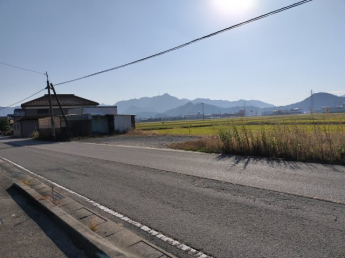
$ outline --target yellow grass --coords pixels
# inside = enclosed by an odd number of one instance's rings
[[[276,158],[282,158],[303,161],[312,161],[343,164],[345,163],[345,114],[328,114],[312,115],[307,115],[259,117],[197,121],[182,121],[158,123],[139,123],[137,127],[144,131],[154,132],[160,134],[197,135],[204,136],[200,139],[181,144],[175,144],[171,147],[189,150],[197,150],[207,152],[213,152],[231,154],[261,156]]]

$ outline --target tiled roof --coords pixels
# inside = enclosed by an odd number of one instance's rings
[[[99,105],[99,103],[79,97],[72,94],[57,94],[58,97],[62,107],[67,106],[95,106]],[[47,94],[42,97],[32,100],[22,104],[21,106],[22,108],[29,107],[36,107],[49,106],[49,98]],[[58,106],[57,100],[56,99],[54,95],[52,94],[51,96],[52,106]]]

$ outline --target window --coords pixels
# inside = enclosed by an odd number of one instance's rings
[[[49,109],[37,109],[37,113],[38,115],[49,114]]]

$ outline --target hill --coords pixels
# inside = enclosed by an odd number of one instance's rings
[[[203,103],[216,106],[225,108],[232,107],[237,107],[252,106],[260,108],[266,108],[273,107],[275,106],[258,100],[243,100],[243,99],[236,101],[217,100],[213,100],[207,99],[198,98],[194,100],[193,99],[192,103]]]
[[[144,97],[139,99],[135,99],[120,101],[114,104],[118,107],[119,113],[129,113],[150,112],[164,112],[170,109],[183,105],[189,101],[184,99],[179,99],[168,94],[158,96],[150,97]]]
[[[4,108],[0,107],[0,116],[7,116],[9,114],[13,114],[15,109],[17,108],[21,108],[19,107],[6,107]]]
[[[328,106],[337,106],[343,103],[345,103],[345,97],[339,97],[335,95],[327,93],[316,93],[307,98],[302,101],[292,104],[284,106],[276,107],[276,109],[284,109],[300,108],[304,110],[305,112],[309,111],[313,101],[313,110],[319,110],[323,107]]]
[[[185,113],[191,114],[198,109],[195,105],[192,111],[187,112],[187,108],[182,106],[188,103],[197,104],[204,103],[205,113],[213,113],[213,109],[217,111],[222,112],[228,108],[233,108],[237,107],[237,109],[229,109],[229,112],[237,112],[234,110],[243,109],[245,106],[259,108],[274,107],[273,105],[257,100],[240,100],[236,101],[218,100],[214,100],[203,98],[198,98],[193,100],[183,99],[179,99],[166,93],[162,95],[158,96],[150,97],[145,97],[137,99],[132,99],[124,101],[120,101],[114,104],[118,107],[119,114],[120,113],[136,114],[139,118],[146,114],[154,115],[154,113],[159,114],[163,116],[170,116],[170,114],[174,114]],[[170,111],[180,107],[181,111],[176,110],[174,111]],[[206,105],[210,105],[210,111],[205,109],[209,107]]]
[[[309,112],[312,102],[311,96],[299,102],[284,106],[276,107],[270,104],[257,100],[241,100],[235,101],[217,100],[213,100],[205,98],[198,98],[193,100],[183,99],[179,99],[168,94],[165,94],[160,96],[142,98],[125,101],[121,101],[116,104],[120,113],[136,114],[138,118],[146,118],[153,117],[157,118],[162,117],[172,117],[189,115],[202,113],[202,103],[204,103],[204,114],[231,113],[235,113],[242,109],[246,108],[246,114],[256,114],[261,115],[262,111],[267,111],[275,109],[284,109],[301,108],[305,112]],[[327,93],[315,93],[313,96],[313,110],[319,110],[325,106],[336,106],[345,103],[345,97],[340,97]]]

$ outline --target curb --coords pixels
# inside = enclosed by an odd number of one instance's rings
[[[100,258],[111,257],[150,258],[177,258],[128,230],[112,221],[100,215],[76,201],[59,193],[36,179],[29,177],[22,182],[14,178],[14,185],[19,191],[25,195],[56,223],[62,229],[73,239],[73,243],[79,248],[84,251],[87,257],[98,257]]]

